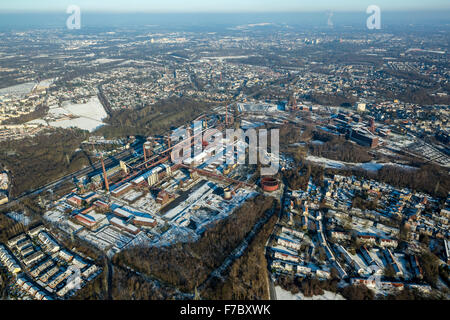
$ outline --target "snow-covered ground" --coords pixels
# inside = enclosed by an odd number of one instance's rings
[[[0,90],[0,96],[5,95],[11,95],[20,97],[25,96],[25,95],[30,93],[36,85],[38,83],[34,82],[27,82],[29,83],[25,83],[1,89]]]
[[[115,62],[122,61],[122,59],[113,59],[99,58],[101,59],[97,59],[91,62],[98,64],[103,64]]]
[[[103,120],[108,116],[102,105],[96,96],[93,96],[86,104],[75,104],[68,102],[63,103],[61,107],[56,106],[50,107],[48,114],[44,119],[38,119],[28,122],[30,123],[47,124],[54,127],[67,128],[75,127],[92,132],[104,125]]]
[[[65,128],[71,128],[75,127],[78,128],[92,132],[96,129],[102,126],[103,124],[102,122],[93,120],[92,119],[82,118],[76,118],[78,119],[67,120],[63,120],[54,122],[50,122],[49,124],[54,127]]]
[[[199,240],[200,236],[193,230],[188,228],[176,226],[172,226],[169,230],[153,241],[149,246],[162,247],[169,246],[175,243],[181,243],[194,242]]]
[[[345,299],[342,295],[333,293],[333,292],[326,291],[325,290],[323,295],[310,297],[305,297],[300,291],[299,293],[294,295],[290,292],[285,290],[278,286],[275,287],[275,288],[277,300],[345,300]]]
[[[341,161],[333,160],[325,158],[308,155],[306,160],[316,163],[321,164],[328,168],[341,169],[358,167],[365,170],[370,171],[377,171],[386,166],[396,166],[401,167],[405,169],[409,169],[413,170],[417,168],[415,168],[410,166],[393,163],[378,163],[373,161],[365,163],[353,163]]]

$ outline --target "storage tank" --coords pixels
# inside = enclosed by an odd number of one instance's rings
[[[144,148],[144,156],[146,159],[150,157],[152,154],[152,143],[148,141],[146,142],[145,142],[143,146]]]
[[[278,190],[279,188],[279,184],[278,180],[272,177],[266,177],[261,179],[261,186],[264,191],[269,192],[273,192]]]
[[[226,188],[225,190],[224,188],[224,199],[227,200],[231,200],[232,198],[232,193],[230,188]]]

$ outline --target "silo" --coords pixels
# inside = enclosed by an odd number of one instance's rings
[[[227,200],[231,200],[232,198],[232,193],[230,189],[231,188],[227,188],[225,189],[224,190],[224,199]]]

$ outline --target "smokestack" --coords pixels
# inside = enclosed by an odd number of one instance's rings
[[[109,185],[106,172],[104,163],[103,156],[101,156],[101,161],[103,173],[105,182],[105,186],[108,193],[109,193]]]
[[[146,145],[144,142],[143,147],[144,161],[147,162],[147,156]]]
[[[232,194],[231,189],[227,188],[225,189],[224,190],[224,199],[227,200],[231,200],[232,198]]]
[[[152,143],[148,141],[144,143],[143,148],[144,156],[144,160],[146,164],[145,166],[148,167],[147,160],[151,157],[152,153]]]
[[[225,123],[227,127],[228,125],[228,108],[226,105],[225,109],[226,107],[226,116]]]

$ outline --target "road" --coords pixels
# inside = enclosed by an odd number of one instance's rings
[[[271,277],[269,273],[268,279],[269,283],[269,292],[270,300],[278,300],[277,297],[275,287]]]
[[[286,180],[283,176],[283,182],[284,186],[283,193],[280,200],[281,205],[277,223],[276,222],[275,226],[279,224],[282,217],[284,213],[285,204],[287,191],[288,191],[288,185]],[[272,280],[271,274],[270,270],[267,274],[268,275],[267,279],[269,284],[269,296],[270,300],[277,300],[277,297],[274,284]],[[267,250],[267,246],[273,233],[273,229],[271,235],[266,243],[265,250]],[[265,253],[266,259],[268,258],[267,251]]]
[[[107,258],[107,266],[108,270],[107,279],[107,299],[109,300],[113,300],[112,293],[113,278],[113,274],[114,270],[113,271],[114,266],[111,262],[110,258]]]
[[[175,294],[174,298],[180,300],[193,300],[195,296],[194,294],[186,293],[181,292],[178,288],[170,284],[163,282],[160,280],[156,278],[154,278],[146,274],[139,272],[128,266],[121,266],[113,264],[111,264],[112,266],[113,267],[121,270],[130,272],[136,275],[141,278],[147,282],[151,283],[157,288],[161,288],[165,287],[169,288],[175,292]]]

